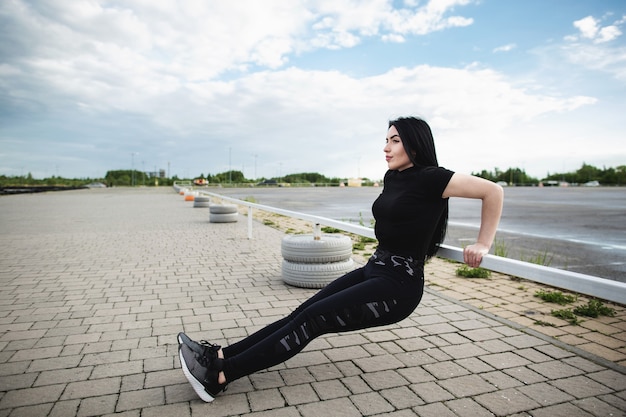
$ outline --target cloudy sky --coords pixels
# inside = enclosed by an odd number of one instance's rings
[[[0,5],[0,174],[97,178],[114,169],[163,170],[183,178],[241,169],[247,178],[273,177],[298,172],[318,172],[328,176],[382,178],[386,168],[383,151],[388,119],[400,116],[420,116],[430,123],[435,136],[440,164],[459,173],[519,167],[538,179],[550,172],[575,171],[585,162],[601,168],[626,165],[626,3],[622,0],[260,0],[1,0]]]

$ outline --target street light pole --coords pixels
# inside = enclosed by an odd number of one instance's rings
[[[135,153],[133,151],[131,154],[131,186],[134,187],[134,157]]]

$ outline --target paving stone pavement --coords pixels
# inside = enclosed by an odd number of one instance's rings
[[[73,416],[114,415],[134,417],[181,416],[366,416],[595,416],[626,416],[626,369],[618,364],[550,338],[429,288],[420,306],[409,318],[393,326],[319,337],[291,361],[231,383],[228,390],[209,405],[199,400],[181,372],[177,353],[176,334],[182,329],[192,336],[223,344],[234,341],[285,315],[315,291],[286,286],[281,279],[280,231],[255,223],[253,240],[248,239],[245,217],[236,223],[209,223],[208,209],[196,208],[169,188],[114,188],[0,197],[0,416]]]

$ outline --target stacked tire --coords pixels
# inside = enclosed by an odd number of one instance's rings
[[[290,285],[306,288],[323,288],[337,278],[354,269],[354,262],[351,257],[352,253],[352,240],[347,236],[336,234],[322,234],[320,239],[316,240],[313,234],[303,234],[301,235],[287,235],[282,239],[281,252],[283,257],[282,270],[282,277],[284,282]]]
[[[206,196],[198,195],[200,196],[195,197],[193,207],[196,208],[205,208],[210,207],[210,197]]]
[[[186,201],[194,201],[196,197],[197,195],[198,197],[198,192],[192,190],[188,190],[183,193],[185,202]]]
[[[238,222],[238,210],[236,205],[232,204],[222,204],[220,205],[211,205],[209,209],[210,211],[210,217],[209,221],[212,223],[223,223]]]

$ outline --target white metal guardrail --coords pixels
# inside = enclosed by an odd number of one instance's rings
[[[488,255],[482,260],[481,267],[494,271],[548,285],[554,287],[568,290],[578,293],[621,304],[626,304],[626,283],[616,281],[575,272],[558,269],[498,256]],[[443,257],[463,262],[463,249],[446,245],[442,245],[436,256]]]
[[[583,274],[492,255],[488,255],[483,258],[482,267],[494,271],[582,294],[621,304],[626,304],[626,283],[611,280]],[[248,238],[252,240],[253,208],[258,209],[332,227],[351,233],[375,239],[374,229],[328,218],[301,213],[258,204],[237,199],[206,191],[199,190],[199,193],[248,207]],[[463,262],[463,249],[446,245],[442,245],[436,256]]]

